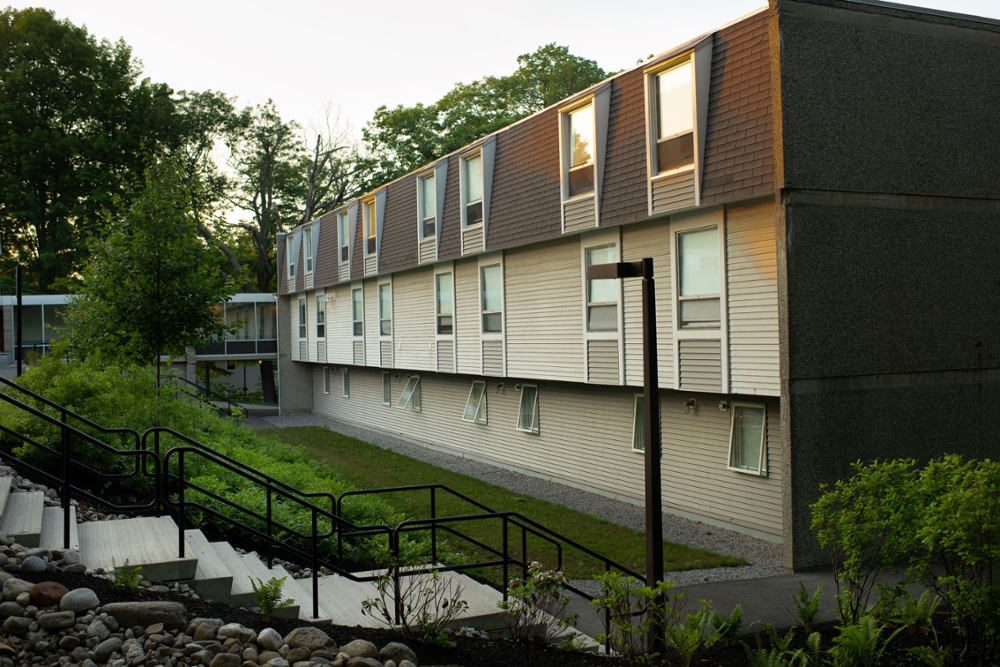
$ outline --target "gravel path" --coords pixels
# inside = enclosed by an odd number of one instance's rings
[[[553,502],[600,518],[613,523],[643,531],[645,526],[644,509],[639,506],[570,487],[556,482],[530,476],[457,455],[421,446],[394,436],[315,415],[264,416],[264,421],[276,427],[325,426],[338,433],[364,441],[412,458],[506,488],[514,492]],[[745,559],[750,564],[746,566],[716,568],[672,573],[668,578],[680,585],[717,581],[752,579],[787,573],[782,564],[782,552],[779,544],[673,515],[663,513],[663,536],[665,540]]]

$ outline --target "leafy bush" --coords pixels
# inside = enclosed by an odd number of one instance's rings
[[[566,579],[560,571],[544,570],[538,562],[532,562],[529,567],[527,576],[524,580],[516,579],[512,581],[508,589],[508,599],[497,604],[501,610],[501,616],[513,639],[521,642],[550,641],[563,631],[575,625],[577,614],[565,615],[565,610],[572,598],[562,585]]]
[[[605,631],[596,638],[599,642],[607,642],[618,663],[626,665],[650,665],[659,664],[660,654],[647,651],[652,633],[659,631],[676,622],[680,617],[678,610],[684,599],[683,594],[670,594],[674,582],[656,582],[656,587],[640,586],[635,578],[616,572],[608,572],[595,577],[601,586],[601,594],[592,601],[593,605],[607,609]]]
[[[455,578],[442,579],[439,571],[433,570],[400,576],[398,595],[402,631],[414,639],[441,646],[454,647],[455,643],[450,637],[447,626],[468,608],[468,603],[461,598],[463,587]],[[394,571],[401,566],[393,563],[381,577],[373,581],[377,595],[362,602],[362,613],[395,628],[394,587]]]

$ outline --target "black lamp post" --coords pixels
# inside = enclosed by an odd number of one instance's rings
[[[643,413],[645,480],[646,584],[651,587],[663,579],[662,507],[661,502],[661,446],[655,306],[655,297],[652,258],[645,258],[636,262],[613,263],[587,266],[586,279],[620,279],[638,277],[642,278],[643,362],[644,384]],[[649,652],[662,654],[665,628],[655,627],[650,634]]]

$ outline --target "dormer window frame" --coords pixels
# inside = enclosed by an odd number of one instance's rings
[[[337,212],[338,238],[338,265],[342,265],[350,261],[350,240],[349,227],[348,210],[345,209]]]
[[[294,237],[292,234],[288,234],[285,238],[286,242],[285,255],[286,253],[287,277],[291,280],[295,279],[295,268],[294,247]]]
[[[437,208],[436,183],[436,171],[432,169],[418,175],[416,179],[418,220],[418,240],[430,239],[437,236],[439,215]],[[431,215],[427,215],[427,201],[429,197],[434,210]],[[428,221],[430,221],[431,230],[428,234]],[[430,190],[428,198],[428,181]]]
[[[597,129],[596,108],[594,94],[586,96],[559,110],[561,195],[563,202],[579,200],[595,196],[597,189]],[[590,143],[589,160],[583,164],[573,165],[573,138],[574,116],[589,108],[590,112],[589,117],[589,125]],[[571,191],[573,173],[581,173],[588,169],[590,170],[590,188],[576,193]]]
[[[475,228],[483,224],[485,217],[484,211],[485,199],[485,187],[483,170],[484,160],[481,145],[474,150],[468,152],[460,157],[460,166],[459,170],[460,180],[461,219],[462,229]],[[479,198],[470,200],[470,183],[471,179],[468,173],[468,165],[471,160],[479,160]],[[469,208],[479,204],[479,212],[478,221],[469,223]]]
[[[646,71],[646,85],[649,132],[649,151],[650,173],[652,180],[695,169],[696,164],[697,98],[695,76],[694,51],[689,51],[682,55],[664,62]],[[690,129],[685,129],[671,133],[665,136],[660,136],[662,112],[660,106],[660,91],[661,77],[671,72],[679,71],[687,67],[688,73],[690,108]],[[659,166],[660,154],[660,146],[690,135],[691,149],[691,157],[690,162],[663,169]]]
[[[313,242],[312,225],[303,228],[303,255],[304,275],[311,275],[313,270]]]
[[[375,196],[373,196],[362,200],[361,204],[363,253],[365,257],[377,256],[377,201]]]

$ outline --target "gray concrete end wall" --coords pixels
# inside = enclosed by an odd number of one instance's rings
[[[278,383],[280,387],[279,398],[280,414],[291,414],[311,412],[313,408],[312,375],[312,368],[311,364],[292,361],[290,355],[292,348],[290,311],[294,297],[279,296],[277,308],[278,332]]]

